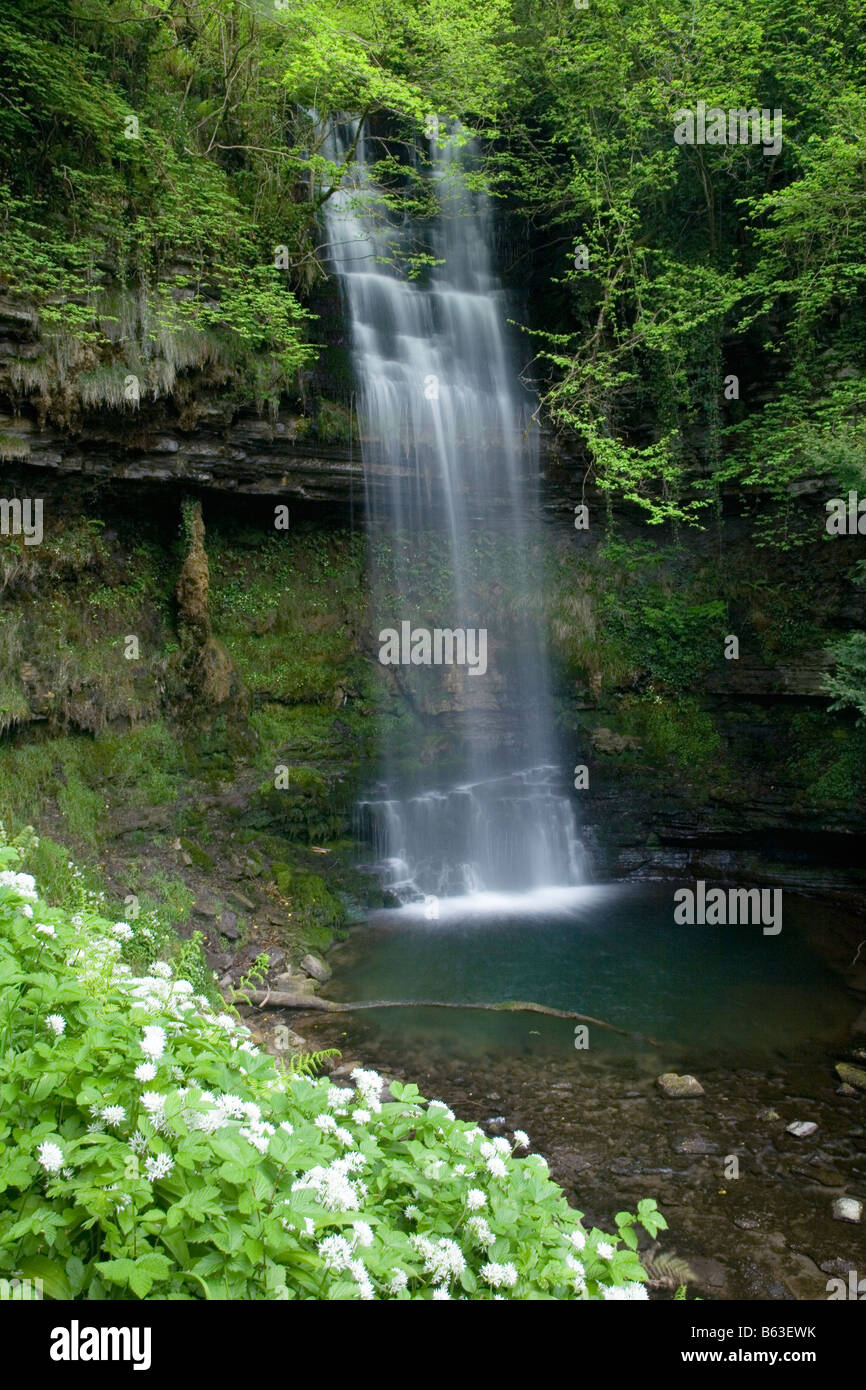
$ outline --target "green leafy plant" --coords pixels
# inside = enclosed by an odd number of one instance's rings
[[[583,1225],[537,1155],[517,1156],[530,1142],[521,1132],[491,1140],[477,1126],[457,1120],[443,1103],[423,1100],[416,1085],[393,1082],[385,1094],[378,1074],[357,1067],[347,1088],[309,1077],[315,1055],[296,1064],[294,1074],[251,1043],[250,1032],[157,958],[137,975],[131,964],[150,943],[138,921],[112,923],[82,887],[75,893],[73,909],[46,905],[31,876],[21,871],[20,849],[3,841],[0,851],[0,1272],[43,1279],[48,1297],[82,1299],[312,1299],[319,1300],[494,1299],[630,1299],[647,1296],[633,1232],[637,1223],[653,1234],[665,1226],[652,1201],[642,1201],[635,1216],[620,1212],[616,1237]]]

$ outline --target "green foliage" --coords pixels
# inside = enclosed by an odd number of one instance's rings
[[[315,353],[307,338],[310,314],[299,298],[320,272],[319,207],[347,177],[355,152],[335,163],[325,147],[332,118],[383,116],[412,138],[432,111],[488,125],[504,103],[510,22],[506,0],[481,8],[460,0],[443,10],[436,0],[412,0],[396,13],[390,0],[360,5],[349,0],[300,0],[279,9],[218,0],[187,0],[182,15],[143,0],[84,0],[25,14],[7,0],[0,4],[0,80],[7,95],[0,117],[0,280],[39,326],[41,355],[18,363],[19,381],[61,416],[78,407],[138,408],[125,389],[128,374],[137,377],[142,395],[180,394],[190,370],[272,407]],[[429,196],[410,166],[385,149],[378,163],[389,207],[422,210]]]
[[[720,599],[691,605],[676,593],[660,594],[651,590],[630,591],[625,599],[613,593],[605,595],[601,611],[610,636],[628,655],[628,659],[655,680],[678,692],[690,688],[698,677],[719,660],[722,645],[725,605]]]
[[[329,1048],[309,1053],[298,1053],[292,1054],[287,1065],[286,1069],[291,1076],[313,1077],[328,1059],[340,1056],[339,1049]]]
[[[683,552],[642,541],[624,541],[611,534],[589,559],[578,563],[567,545],[557,554],[545,598],[556,651],[569,668],[581,667],[595,687],[652,683],[676,693],[687,691],[721,660],[725,630],[726,601],[718,597],[718,575],[704,572]]]
[[[802,541],[801,510],[790,484],[825,473],[862,472],[864,377],[866,373],[866,202],[862,0],[850,0],[817,13],[809,0],[771,0],[759,8],[740,0],[721,8],[676,0],[661,9],[647,0],[596,0],[581,10],[563,0],[517,4],[516,68],[500,143],[490,154],[492,177],[528,215],[550,253],[536,297],[546,308],[532,326],[552,419],[567,439],[576,436],[600,487],[642,509],[647,521],[706,522],[720,483],[759,487],[776,505],[757,510],[756,522],[766,541],[788,545]],[[675,114],[702,101],[723,109],[782,108],[782,150],[770,157],[752,145],[678,145],[674,140]],[[740,378],[740,399],[724,398],[727,375]],[[575,246],[588,250],[587,270],[574,265]]]
[[[135,950],[138,927],[112,923],[92,904],[76,912],[44,904],[32,878],[20,873],[18,851],[4,844],[0,882],[0,1190],[0,1271],[44,1278],[47,1297],[71,1299],[426,1299],[450,1297],[560,1300],[641,1297],[645,1275],[631,1240],[635,1221],[653,1234],[665,1225],[650,1200],[618,1218],[621,1237],[585,1229],[538,1156],[516,1157],[527,1136],[492,1141],[436,1101],[426,1103],[414,1085],[391,1084],[391,1100],[380,1100],[381,1078],[356,1068],[354,1091],[288,1072],[251,1043],[249,1034],[162,962],[135,976],[123,957]]]
[[[262,983],[266,977],[269,961],[268,953],[260,953],[251,964],[232,992],[232,1002],[236,1004],[239,1000],[249,1006],[250,1002],[248,991],[252,988]]]
[[[734,1],[722,10],[675,0],[662,12],[648,0],[596,0],[583,10],[564,0],[440,4],[438,0],[295,0],[280,9],[225,0],[184,0],[183,13],[142,0],[86,0],[24,6],[0,3],[0,80],[7,97],[0,114],[0,278],[39,329],[40,355],[17,362],[19,385],[58,415],[103,405],[132,410],[123,383],[132,372],[148,397],[185,393],[192,373],[272,406],[314,355],[304,297],[321,273],[321,206],[352,179],[356,143],[337,161],[328,140],[334,119],[362,119],[388,215],[419,227],[410,273],[430,264],[422,226],[432,204],[421,131],[434,114],[483,139],[475,182],[488,184],[533,231],[532,288],[545,313],[530,325],[548,417],[582,453],[602,491],[636,505],[649,523],[705,524],[724,485],[760,490],[775,505],[755,512],[755,528],[767,543],[801,545],[807,531],[796,485],[818,474],[862,482],[866,286],[862,0],[849,0],[816,13],[810,0]],[[783,145],[772,158],[753,145],[677,145],[674,116],[701,100],[724,109],[783,108]],[[352,434],[343,404],[318,410],[319,437],[336,442]],[[740,400],[723,394],[729,373],[741,378]],[[574,266],[575,244],[588,248],[588,269]]]
[[[148,875],[147,884],[149,895],[155,897],[158,903],[164,907],[166,914],[173,923],[181,923],[188,920],[195,900],[195,895],[181,879],[159,870]]]
[[[825,690],[835,698],[829,709],[834,710],[851,708],[856,711],[858,724],[866,723],[866,632],[854,631],[835,641],[830,650],[836,664],[833,672],[825,677]]]
[[[724,768],[719,762],[721,740],[712,718],[694,698],[684,694],[668,697],[651,692],[639,699],[629,699],[624,702],[625,721],[629,729],[636,733],[656,760],[672,759],[681,770],[697,778],[703,778],[711,774],[717,779],[722,778]]]
[[[339,838],[346,828],[349,811],[344,786],[333,776],[327,776],[316,768],[281,764],[285,771],[279,775],[287,779],[287,785],[274,786],[273,779],[263,784],[252,814],[255,819],[277,827],[288,839],[311,843],[319,843]]]
[[[286,897],[291,907],[291,932],[313,948],[326,949],[331,943],[333,931],[342,929],[347,920],[347,912],[343,903],[329,888],[321,876],[306,870],[292,869],[288,873],[276,876],[277,886]]]
[[[174,799],[185,767],[183,756],[169,728],[158,720],[119,732],[105,730],[94,738],[84,735],[73,735],[0,748],[0,820],[18,828],[54,801],[71,835],[77,841],[95,847],[102,832],[107,807],[112,803],[142,806],[159,804]]]
[[[328,535],[301,524],[288,535],[272,534],[263,542],[260,530],[254,537],[254,548],[239,544],[239,537],[210,532],[209,553],[211,572],[211,611],[216,635],[225,643],[248,689],[272,703],[331,704],[337,687],[354,687],[358,663],[356,634],[365,609],[363,539],[336,531]]]

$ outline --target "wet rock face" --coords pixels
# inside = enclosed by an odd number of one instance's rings
[[[312,438],[311,421],[300,402],[283,400],[277,413],[265,415],[245,402],[241,384],[212,378],[205,367],[177,378],[171,393],[154,399],[144,390],[133,408],[120,408],[108,400],[99,407],[87,407],[78,396],[74,376],[60,384],[55,371],[43,384],[24,389],[22,382],[45,348],[39,340],[37,316],[0,298],[0,430],[6,441],[4,456],[64,476],[195,485],[241,493],[275,495],[327,502],[362,501],[364,492],[360,453],[346,442],[329,442],[330,431],[321,429],[323,414],[340,414],[342,409],[333,402],[318,411],[319,438]],[[335,383],[319,380],[317,395],[333,390]]]

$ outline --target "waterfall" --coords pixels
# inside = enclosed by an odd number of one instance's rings
[[[359,831],[374,847],[387,884],[401,900],[574,884],[582,878],[582,852],[554,749],[547,659],[541,615],[537,503],[538,445],[530,419],[534,402],[520,382],[509,339],[507,297],[492,268],[492,225],[487,198],[466,183],[475,152],[450,136],[430,142],[430,185],[439,211],[427,224],[396,223],[373,180],[368,138],[355,127],[334,131],[329,156],[340,161],[357,137],[354,168],[325,205],[330,253],[347,305],[364,467],[367,523],[371,542],[377,649],[382,630],[486,633],[486,666],[424,663],[389,667],[402,695],[424,715],[434,748],[401,748],[386,737],[381,756],[382,783],[359,807]],[[406,255],[422,235],[428,261],[416,280],[405,274]]]

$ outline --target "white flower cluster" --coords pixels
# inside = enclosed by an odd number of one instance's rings
[[[107,1105],[102,1108],[99,1113],[102,1121],[111,1128],[116,1128],[126,1120],[126,1111],[124,1107],[120,1105]]]
[[[511,1155],[511,1145],[503,1138],[496,1138],[491,1141],[485,1141],[480,1146],[480,1152],[485,1161],[488,1172],[495,1178],[504,1180],[508,1175],[508,1167],[504,1157]]]
[[[242,1104],[242,1112],[248,1123],[240,1127],[239,1132],[240,1136],[244,1138],[261,1154],[267,1153],[271,1136],[275,1134],[275,1126],[263,1118],[259,1106],[252,1102]]]
[[[335,1114],[343,1116],[348,1114],[348,1107],[353,1098],[354,1093],[351,1088],[342,1088],[335,1086],[329,1086],[327,1100],[328,1109],[334,1111]]]
[[[431,1274],[438,1284],[444,1284],[459,1276],[466,1269],[466,1260],[459,1246],[453,1240],[442,1237],[435,1243],[425,1236],[416,1234],[409,1237],[411,1243],[423,1261],[425,1271]]]
[[[157,1181],[171,1173],[175,1163],[169,1154],[163,1152],[152,1157],[148,1157],[145,1162],[146,1177],[152,1182]]]
[[[518,1276],[517,1270],[513,1263],[491,1263],[484,1264],[481,1268],[480,1273],[485,1282],[494,1288],[505,1287],[515,1287]]]
[[[382,1079],[377,1072],[359,1067],[352,1070],[351,1077],[355,1083],[358,1094],[365,1108],[376,1114],[380,1114],[382,1109],[380,1095],[383,1085]]]
[[[38,1161],[45,1171],[51,1174],[57,1173],[63,1168],[64,1158],[62,1150],[55,1142],[45,1141],[38,1146],[37,1151]]]
[[[369,1274],[362,1260],[354,1256],[354,1245],[359,1243],[366,1244],[371,1242],[357,1240],[357,1229],[365,1223],[355,1223],[356,1237],[355,1242],[351,1243],[343,1235],[334,1235],[324,1238],[316,1248],[326,1267],[335,1272],[347,1271],[357,1284],[359,1296],[362,1301],[370,1301],[375,1299],[375,1293]]]
[[[438,1100],[432,1100],[428,1102],[427,1110],[428,1114],[436,1114],[439,1118],[443,1118],[451,1121],[455,1121],[455,1115],[445,1103]]]
[[[165,1109],[168,1097],[156,1091],[146,1091],[141,1098],[141,1104],[147,1112],[151,1125],[157,1133],[167,1134],[169,1130],[165,1114]]]
[[[566,1258],[566,1263],[568,1267],[572,1272],[574,1276],[573,1284],[575,1293],[580,1294],[584,1293],[586,1289],[585,1274],[585,1268],[582,1262],[569,1254]]]
[[[144,1027],[143,1035],[140,1045],[143,1052],[154,1061],[162,1057],[167,1043],[167,1036],[165,1031],[162,1027],[154,1025]]]
[[[85,944],[76,950],[67,961],[68,966],[74,971],[82,983],[88,986],[101,985],[112,979],[118,964],[117,958],[122,948],[121,943],[115,939],[97,936],[85,938]]]
[[[367,1186],[361,1179],[350,1176],[366,1166],[367,1161],[360,1153],[352,1153],[332,1161],[328,1166],[318,1165],[312,1168],[301,1178],[295,1180],[292,1185],[292,1192],[308,1190],[314,1192],[318,1200],[327,1210],[338,1211],[360,1210],[362,1200],[367,1194]]]
[[[486,1249],[495,1242],[496,1236],[484,1217],[475,1216],[468,1219],[466,1227],[475,1242]]]
[[[16,893],[19,897],[31,902],[38,901],[38,894],[33,876],[25,873],[19,873],[9,870],[0,871],[0,888],[6,888]]]

